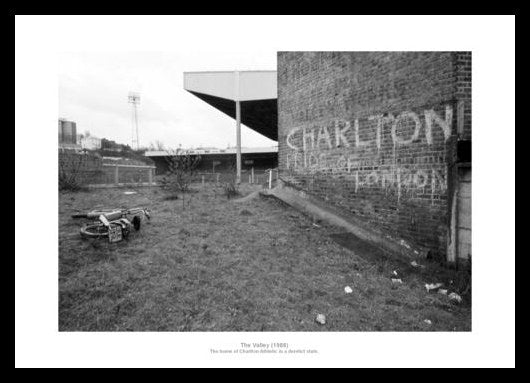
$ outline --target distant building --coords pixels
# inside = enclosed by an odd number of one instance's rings
[[[58,138],[59,148],[64,149],[72,149],[77,150],[82,148],[77,142],[77,134],[76,123],[72,121],[69,121],[65,119],[58,119]]]
[[[78,135],[78,142],[81,146],[82,149],[93,150],[101,149],[101,139],[93,136],[82,135]]]

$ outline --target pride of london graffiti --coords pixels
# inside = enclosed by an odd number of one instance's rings
[[[434,205],[436,196],[443,194],[447,189],[447,169],[445,165],[445,148],[434,150],[430,153],[440,154],[444,157],[430,157],[432,162],[404,167],[396,157],[396,151],[419,142],[426,145],[426,151],[433,147],[434,143],[445,142],[450,138],[452,131],[453,110],[451,105],[446,105],[444,117],[432,109],[427,109],[420,113],[405,111],[396,116],[391,114],[370,116],[365,121],[357,119],[346,120],[338,119],[331,121],[331,126],[298,126],[291,129],[285,137],[285,142],[289,150],[286,155],[286,168],[291,172],[306,174],[339,174],[353,182],[355,194],[365,187],[377,187],[386,192],[395,194],[399,202],[403,195],[419,195],[429,198]],[[379,154],[385,142],[389,142],[392,146],[390,159],[383,161]],[[359,129],[363,122],[369,122],[373,126],[372,139],[366,139],[366,129]],[[409,125],[411,133],[409,137],[398,134],[398,126]],[[390,137],[384,137],[389,134],[383,128],[390,125]],[[362,154],[368,150],[372,150],[368,156]],[[422,130],[424,134],[420,137]]]

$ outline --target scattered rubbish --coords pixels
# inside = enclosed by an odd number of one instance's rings
[[[449,299],[458,303],[461,303],[462,301],[462,297],[456,293],[452,292],[454,293],[449,294]]]
[[[125,191],[124,194],[127,195],[137,194],[137,192],[135,191]]]
[[[350,286],[346,286],[344,289],[345,293],[348,294],[352,293],[353,291],[351,287]]]
[[[429,293],[431,290],[435,290],[438,289],[444,285],[441,283],[437,283],[435,284],[425,284],[425,287]]]
[[[399,275],[398,274],[396,270],[395,270],[391,273],[395,276]]]
[[[439,289],[438,292],[439,294],[446,295],[448,294],[448,290],[446,289]]]
[[[318,314],[315,320],[318,323],[322,325],[325,325],[326,323],[326,319],[325,315],[322,314]]]
[[[413,261],[410,263],[412,267],[417,268],[423,268],[426,267],[422,265],[417,263],[416,261]]]
[[[428,319],[425,319],[424,322],[425,323],[428,325],[432,325],[432,321]]]
[[[318,227],[319,227],[321,226],[315,223],[313,223],[313,226]]]
[[[394,279],[393,277],[392,282],[397,284],[401,284],[404,282],[400,279]]]
[[[400,244],[408,249],[411,249],[410,244],[409,246],[405,240],[401,240],[400,243]]]

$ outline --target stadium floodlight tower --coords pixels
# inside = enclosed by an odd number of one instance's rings
[[[133,112],[133,125],[132,132],[131,147],[134,147],[134,142],[136,141],[136,149],[139,150],[139,141],[138,126],[138,122],[137,105],[139,105],[140,101],[140,94],[136,92],[129,92],[128,97],[128,103],[132,104]],[[136,140],[134,138],[134,132],[136,132]]]

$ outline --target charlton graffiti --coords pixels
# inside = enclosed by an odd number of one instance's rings
[[[399,202],[404,195],[417,194],[429,194],[434,204],[435,196],[447,190],[445,157],[426,162],[422,159],[408,163],[403,163],[396,152],[416,143],[433,146],[435,134],[441,135],[441,141],[445,142],[451,137],[452,131],[453,109],[447,104],[441,114],[432,109],[426,109],[419,113],[411,111],[404,111],[398,114],[373,115],[363,119],[355,118],[350,120],[336,119],[326,125],[298,126],[291,129],[285,137],[285,143],[289,149],[285,157],[287,170],[312,174],[339,175],[352,182],[356,193],[368,188],[377,188],[396,195]],[[391,157],[382,158],[378,154],[384,143],[390,143],[393,148]],[[372,150],[367,155],[366,150]]]
[[[353,129],[355,138],[353,143],[355,147],[374,145],[380,149],[383,135],[382,129],[384,124],[390,123],[391,127],[390,131],[392,142],[396,145],[408,145],[419,139],[421,130],[424,129],[424,136],[427,144],[432,145],[433,141],[433,130],[437,128],[441,129],[445,140],[450,138],[452,131],[453,110],[451,105],[445,106],[445,113],[443,117],[432,109],[427,109],[423,111],[423,122],[418,113],[410,111],[405,111],[395,116],[393,114],[385,115],[373,115],[365,119],[368,121],[376,121],[375,136],[375,140],[363,141],[359,137],[360,123],[360,119],[357,118],[353,119],[353,128],[352,127],[352,121],[339,119],[332,122],[335,139],[333,144],[328,126],[313,127],[299,126],[291,129],[286,137],[286,142],[288,147],[294,150],[323,149],[331,149],[343,146],[349,148],[352,144],[347,137],[346,133]],[[398,126],[407,122],[412,122],[414,126],[413,134],[408,137],[402,137],[397,134]],[[302,139],[302,147],[297,146],[294,142],[294,138],[301,135]]]

